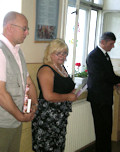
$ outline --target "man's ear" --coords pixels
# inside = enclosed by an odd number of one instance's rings
[[[9,32],[12,32],[13,30],[13,28],[11,24],[7,24],[7,26],[6,27]]]
[[[106,41],[105,40],[101,40],[102,45],[105,45],[106,43]]]
[[[12,29],[12,25],[10,24],[8,24],[7,27],[10,32]]]

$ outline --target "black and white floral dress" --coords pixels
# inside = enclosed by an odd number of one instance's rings
[[[63,152],[65,147],[65,139],[66,133],[67,119],[69,115],[69,111],[70,113],[72,111],[71,106],[71,102],[67,101],[63,102],[54,102],[46,101],[43,96],[41,90],[40,85],[38,80],[38,84],[40,91],[39,104],[38,109],[36,113],[36,117],[34,119],[32,123],[32,136],[33,150],[36,152]],[[54,92],[63,94],[71,92],[74,88],[75,84],[74,83],[70,77],[63,77],[60,75],[53,69],[49,66],[47,65],[43,65],[39,70],[44,66],[47,66],[51,68],[54,73]]]

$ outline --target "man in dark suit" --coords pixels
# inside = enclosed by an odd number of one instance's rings
[[[114,46],[116,39],[115,35],[111,32],[106,32],[101,36],[99,45],[89,54],[87,59],[88,77],[88,83],[87,81],[88,89],[88,93],[87,100],[90,101],[91,105],[94,123],[95,128],[96,142],[96,152],[111,152],[111,144],[112,124],[112,114],[113,94],[113,86],[118,83],[120,83],[120,77],[114,74],[113,68],[109,55],[107,54]]]

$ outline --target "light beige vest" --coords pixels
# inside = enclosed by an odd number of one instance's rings
[[[24,95],[25,93],[25,88],[23,88],[21,75],[19,67],[14,57],[11,52],[7,47],[1,40],[0,42],[0,47],[2,50],[6,58],[6,89],[11,96],[13,100],[17,106],[20,110],[21,112],[23,108]],[[0,127],[3,128],[14,128],[18,127],[21,123],[22,122],[17,121],[13,116],[1,107],[0,108]],[[27,73],[27,69],[25,61],[21,50],[19,50],[19,54],[22,66],[23,71],[23,75],[24,83],[26,86]],[[6,102],[8,102],[7,100]]]

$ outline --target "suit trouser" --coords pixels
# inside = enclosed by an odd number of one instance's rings
[[[14,128],[0,128],[0,152],[19,152],[20,147],[20,143],[21,135],[22,125],[18,126],[20,127]]]
[[[92,112],[93,116],[95,130],[96,142],[96,152],[111,152],[111,142],[112,126],[112,105],[107,105],[101,104],[91,103]]]

